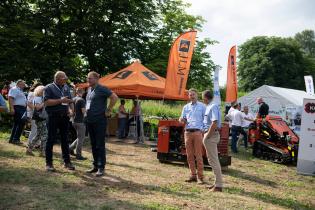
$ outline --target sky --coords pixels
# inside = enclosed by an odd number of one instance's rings
[[[198,32],[197,37],[202,38],[209,38],[220,43],[209,47],[208,50],[211,54],[213,61],[222,67],[220,74],[219,82],[220,86],[224,86],[226,82],[226,73],[228,53],[230,48],[234,45],[240,45],[254,36],[258,36],[262,35],[288,37],[293,36],[297,33],[307,29],[315,30],[315,0],[183,0],[190,3],[191,7],[187,8],[187,12],[193,15],[201,15],[207,22],[204,24],[202,32]]]

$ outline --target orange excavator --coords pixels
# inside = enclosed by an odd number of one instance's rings
[[[286,123],[281,117],[268,115],[263,119],[258,119],[250,125],[249,130],[249,141],[253,146],[253,155],[256,157],[269,160],[274,162],[287,164],[288,163],[297,163],[297,154],[298,150],[299,138],[289,127]]]

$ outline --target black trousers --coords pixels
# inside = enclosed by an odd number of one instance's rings
[[[106,150],[105,146],[106,126],[106,118],[102,119],[100,119],[95,122],[87,122],[87,126],[91,142],[92,149],[93,161],[94,168],[104,169],[105,168],[106,160]]]
[[[22,117],[25,113],[26,111],[26,107],[22,106],[20,106],[16,105],[15,107],[14,105],[14,112],[15,110],[14,117],[14,123],[12,129],[10,138],[10,142],[19,142],[26,120],[22,119]]]
[[[53,163],[53,145],[56,139],[57,134],[57,130],[59,129],[60,139],[61,142],[62,156],[65,163],[70,163],[69,146],[68,142],[69,122],[69,117],[65,114],[61,114],[55,113],[53,114],[49,113],[48,124],[48,137],[46,145],[46,164],[49,165]]]

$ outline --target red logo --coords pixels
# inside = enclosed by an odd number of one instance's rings
[[[311,113],[311,114],[315,113],[315,103],[308,103],[304,106],[306,107],[304,108],[307,113]]]

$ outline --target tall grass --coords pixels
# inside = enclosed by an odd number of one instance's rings
[[[144,116],[153,116],[162,117],[175,118],[179,118],[184,102],[180,103],[171,104],[167,104],[167,103],[162,101],[142,100],[141,103],[142,112]],[[126,100],[126,102],[125,106],[126,110],[130,112],[132,108],[132,100]],[[114,112],[117,113],[120,102],[116,104],[114,108]]]

